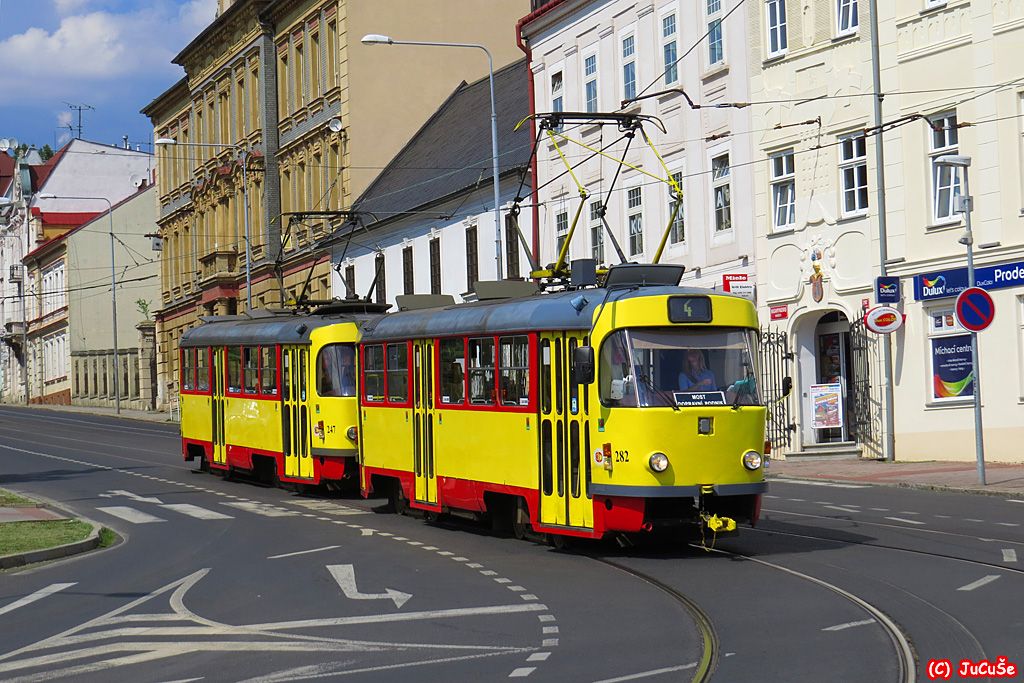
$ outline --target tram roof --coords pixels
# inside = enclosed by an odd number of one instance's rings
[[[589,330],[596,312],[608,293],[607,303],[641,297],[676,295],[720,295],[724,293],[700,288],[658,286],[608,290],[601,288],[576,290],[511,299],[495,300],[458,304],[441,308],[399,312],[386,315],[364,328],[363,341],[398,339],[417,339],[469,334],[497,334],[530,330]],[[570,302],[582,294],[587,303],[578,311]]]
[[[184,333],[180,342],[181,347],[197,347],[231,345],[280,344],[308,344],[313,330],[326,326],[340,323],[365,321],[370,316],[336,315],[292,315],[282,314],[273,316],[250,318],[239,316],[226,316],[222,319],[212,318]]]

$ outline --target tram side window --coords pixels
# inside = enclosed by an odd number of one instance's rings
[[[409,397],[408,386],[409,365],[408,360],[408,346],[404,343],[387,345],[387,385],[388,403],[406,403]]]
[[[384,347],[381,345],[363,346],[364,388],[364,399],[369,402],[384,402]]]
[[[244,392],[250,394],[254,394],[258,392],[258,351],[256,347],[243,347],[244,383]]]
[[[196,349],[196,390],[206,392],[210,390],[210,381],[208,361],[209,350],[205,348]]]
[[[468,344],[469,358],[469,370],[470,402],[475,405],[495,405],[495,350],[493,338],[478,338],[469,340]]]
[[[515,336],[499,338],[500,360],[500,386],[501,406],[529,406],[529,342],[527,336]]]
[[[465,372],[466,364],[464,339],[445,339],[440,341],[440,361],[441,403],[449,405],[456,404],[463,404],[465,396]]]
[[[181,386],[183,390],[190,391],[195,389],[195,349],[182,349],[182,360],[181,364],[182,372]]]
[[[227,347],[227,373],[228,391],[237,393],[241,392],[242,382],[241,347]]]
[[[259,369],[261,388],[261,393],[264,395],[277,396],[277,371],[275,347],[260,347]]]
[[[599,384],[602,403],[606,405],[637,407],[636,381],[632,374],[632,365],[630,361],[625,332],[620,330],[609,336],[603,343],[601,347],[599,363]]]
[[[350,344],[330,344],[323,347],[318,353],[316,369],[317,375],[317,393],[322,397],[348,397],[355,396],[355,366],[354,347]]]

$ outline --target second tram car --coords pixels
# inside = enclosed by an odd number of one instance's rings
[[[306,315],[287,314],[209,318],[183,335],[180,344],[180,399],[182,450],[185,461],[199,460],[203,468],[227,475],[236,470],[251,473],[264,481],[338,487],[345,481],[356,482],[357,399],[356,349],[361,326],[385,308],[371,303],[354,306],[337,306]]]
[[[387,314],[365,327],[360,344],[359,440],[362,494],[388,495],[396,509],[419,508],[429,516],[445,512],[485,516],[508,523],[520,537],[528,533],[599,538],[610,532],[640,532],[664,525],[691,524],[723,532],[734,531],[737,522],[756,524],[764,484],[765,410],[757,382],[757,314],[751,302],[736,296],[678,287],[679,271],[667,280],[662,266],[618,266],[612,268],[604,287]]]

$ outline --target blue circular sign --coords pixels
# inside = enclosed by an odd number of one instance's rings
[[[956,300],[955,309],[956,318],[960,325],[971,332],[979,332],[987,328],[995,317],[995,307],[992,298],[985,290],[977,287],[972,287],[966,289],[959,294]]]

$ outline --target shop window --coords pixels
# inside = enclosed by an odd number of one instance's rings
[[[405,403],[409,400],[408,383],[409,368],[408,359],[408,346],[404,343],[387,345],[387,387],[388,403]]]
[[[465,348],[463,339],[445,339],[440,341],[440,358],[441,404],[463,404],[465,393]]]
[[[364,382],[363,393],[365,401],[372,402],[382,402],[384,398],[384,348],[381,344],[363,347]]]
[[[927,320],[929,338],[928,343],[930,362],[930,395],[932,403],[954,402],[973,398],[974,385],[972,371],[971,336],[957,322],[952,309],[930,310]]]

